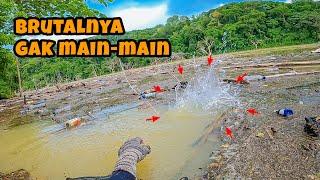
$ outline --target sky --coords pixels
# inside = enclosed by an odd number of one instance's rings
[[[187,16],[196,15],[202,12],[219,7],[225,4],[233,2],[240,2],[244,0],[115,0],[106,7],[98,3],[97,0],[87,0],[88,7],[98,10],[103,13],[110,17],[121,17],[123,20],[125,28],[127,31],[139,29],[143,29],[156,26],[156,25],[165,23],[168,17],[175,15],[182,15]],[[290,2],[290,0],[278,0],[283,1]]]
[[[97,0],[85,0],[90,8],[95,9],[105,14],[109,17],[121,17],[123,21],[126,32],[133,30],[144,29],[153,27],[160,24],[164,24],[168,18],[174,15],[187,16],[196,15],[211,9],[217,8],[226,4],[233,2],[241,2],[245,0],[115,0],[106,7],[100,4],[99,4]],[[49,37],[47,36],[41,35],[36,38],[41,39],[51,39],[56,40],[69,38],[76,39],[85,39],[92,36],[82,35],[72,36],[68,36],[54,35]],[[277,1],[281,1],[289,3],[292,1],[290,0],[274,0]],[[29,36],[23,37],[27,39],[32,38]]]

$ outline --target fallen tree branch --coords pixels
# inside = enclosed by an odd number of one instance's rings
[[[280,74],[278,74],[266,76],[265,75],[266,79],[273,78],[283,77],[290,76],[295,76],[304,75],[319,74],[320,72],[320,71],[315,71],[311,72],[295,72]]]
[[[316,61],[308,61],[292,62],[278,63],[274,63],[258,64],[242,65],[240,65],[224,67],[221,69],[225,69],[242,68],[252,68],[269,67],[282,67],[293,66],[297,66],[314,65],[320,65],[320,61],[318,60]]]

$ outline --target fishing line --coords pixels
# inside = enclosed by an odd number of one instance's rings
[[[179,84],[182,82],[174,75],[169,71],[168,74],[172,76],[178,83]]]
[[[121,60],[119,57],[119,60],[120,66],[124,75],[125,79],[127,82],[129,86],[135,93],[139,95],[141,93],[137,93],[139,92],[132,86],[127,77]],[[159,113],[155,108],[149,101],[145,100],[145,101],[153,110],[158,116],[159,114]],[[137,89],[141,92],[142,92],[138,87]]]
[[[119,60],[120,66],[124,75],[125,79],[127,82],[129,86],[136,94],[141,94],[139,93],[138,92],[133,86],[132,86],[127,77],[125,73],[125,71],[121,60],[119,57]],[[143,92],[141,90],[137,88],[140,92]]]

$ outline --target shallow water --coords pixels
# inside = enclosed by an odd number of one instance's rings
[[[179,179],[184,176],[192,179],[195,174],[200,175],[204,172],[199,168],[206,168],[210,153],[218,147],[220,142],[216,136],[212,135],[205,141],[198,141],[202,135],[208,135],[208,127],[221,113],[237,103],[234,96],[229,94],[230,87],[221,84],[211,68],[208,72],[194,77],[193,83],[188,85],[187,89],[176,93],[176,102],[171,105],[154,107],[157,110],[137,108],[137,104],[125,104],[92,112],[93,119],[86,124],[70,130],[63,129],[63,125],[58,125],[43,121],[21,126],[8,130],[0,132],[0,171],[8,172],[23,168],[29,171],[35,179],[62,179],[66,177],[93,176],[107,175],[112,172],[117,158],[117,152],[119,148],[127,139],[138,136],[143,138],[146,143],[150,145],[152,152],[143,161],[138,164],[137,172],[138,178],[148,180]],[[161,119],[154,123],[145,121],[145,119],[158,113]]]
[[[39,179],[62,179],[66,177],[105,175],[112,172],[115,163],[117,159],[117,151],[123,142],[131,137],[140,136],[151,146],[152,152],[145,160],[138,164],[138,177],[142,179],[176,179],[185,176],[189,176],[200,171],[198,168],[204,167],[208,159],[210,151],[214,148],[214,144],[210,143],[191,146],[200,136],[203,132],[205,127],[214,119],[211,113],[200,110],[195,110],[176,108],[170,108],[163,106],[158,108],[161,114],[161,118],[157,123],[146,122],[144,119],[150,115],[145,110],[133,109],[111,115],[71,130],[65,130],[54,133],[60,126],[44,122],[40,122],[26,125],[5,131],[0,133],[0,170],[7,172],[23,168],[31,172],[33,177]]]

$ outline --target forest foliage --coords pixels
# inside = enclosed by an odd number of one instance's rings
[[[320,2],[302,0],[291,3],[256,1],[228,4],[201,14],[189,17],[185,16],[173,16],[168,19],[166,24],[147,29],[132,31],[122,36],[104,37],[93,37],[97,38],[109,38],[114,42],[119,39],[129,38],[134,39],[147,39],[166,38],[170,39],[175,56],[189,57],[206,55],[211,52],[215,54],[226,52],[287,45],[311,43],[318,42],[320,38]],[[21,16],[25,17],[32,16],[44,17],[51,16],[84,16],[96,16],[100,17],[105,16],[98,11],[88,8],[84,0],[38,0],[33,1],[9,0],[0,2],[0,99],[12,97],[18,91],[17,62],[21,72],[23,90],[36,89],[61,83],[107,74],[120,70],[118,57],[102,58],[52,58],[48,59],[36,58],[23,58],[17,59],[12,52],[12,46],[16,38],[12,32],[12,21],[14,17]],[[153,58],[122,58],[126,68],[140,67],[164,60]],[[106,6],[109,1],[97,0]]]

